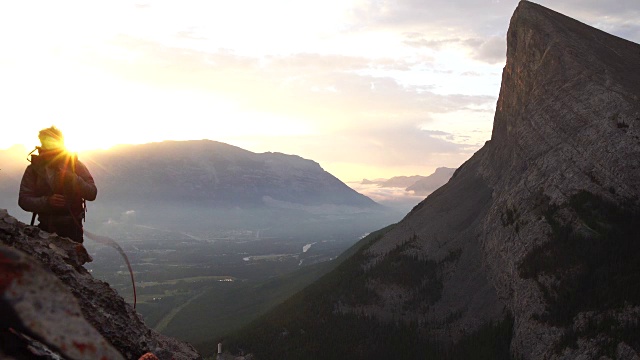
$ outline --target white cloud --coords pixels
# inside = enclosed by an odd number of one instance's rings
[[[478,60],[493,64],[504,64],[506,59],[506,39],[503,37],[497,36],[493,36],[483,41],[477,46],[473,48],[472,57]]]

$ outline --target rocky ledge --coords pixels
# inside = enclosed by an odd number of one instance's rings
[[[68,239],[44,232],[36,227],[25,225],[0,208],[0,320],[0,358],[97,359],[137,359],[151,351],[159,360],[202,359],[192,346],[156,332],[145,325],[141,316],[128,304],[105,282],[95,279],[82,265],[90,260],[84,248]]]

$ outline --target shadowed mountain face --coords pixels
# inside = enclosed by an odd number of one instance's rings
[[[640,265],[636,259],[640,248],[640,200],[640,46],[603,32],[548,9],[522,0],[511,19],[507,40],[507,57],[491,140],[455,172],[450,181],[423,201],[392,229],[374,239],[368,239],[340,271],[333,272],[316,286],[331,283],[332,294],[317,303],[333,311],[302,323],[291,309],[303,310],[314,292],[313,286],[283,306],[261,326],[298,327],[322,334],[328,331],[320,324],[346,322],[353,327],[372,322],[391,328],[389,335],[413,328],[404,343],[427,349],[432,343],[468,345],[474,341],[499,343],[501,338],[513,356],[524,359],[559,358],[637,358],[640,351],[638,317],[640,313]],[[377,344],[374,333],[362,332],[349,341],[363,352],[350,354],[358,359],[382,353],[400,354],[402,343],[368,353],[364,344]],[[512,336],[482,338],[487,326],[513,320]],[[310,335],[280,340],[262,333],[269,343],[292,347],[287,341],[301,341],[303,348],[317,345]],[[434,346],[439,357],[456,357],[464,346],[444,350],[440,344]],[[424,350],[410,355],[437,356]],[[260,350],[260,342],[243,339]],[[499,358],[489,351],[483,358]]]
[[[358,193],[320,167],[318,163],[297,156],[274,153],[258,154],[219,142],[203,140],[197,141],[167,142],[118,147],[109,151],[85,154],[83,158],[95,178],[99,188],[98,202],[89,205],[97,218],[113,218],[129,213],[135,215],[137,223],[180,231],[187,231],[206,235],[217,229],[269,229],[269,235],[294,236],[318,232],[322,227],[334,229],[335,233],[353,238],[392,221],[386,209],[367,197]]]
[[[161,201],[181,201],[217,207],[239,206],[244,207],[263,206],[274,200],[280,202],[309,206],[329,205],[368,208],[376,207],[376,203],[351,189],[339,180],[322,169],[317,163],[297,156],[278,153],[266,153],[258,154],[219,142],[204,140],[200,141],[168,142],[131,146],[122,146],[107,152],[98,152],[86,155],[86,159],[96,178],[100,183],[107,200],[154,199]]]

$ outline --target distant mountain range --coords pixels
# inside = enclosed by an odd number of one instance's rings
[[[366,185],[378,185],[379,187],[390,188],[406,188],[414,184],[418,181],[425,178],[424,176],[416,175],[412,176],[398,176],[387,179],[373,179],[375,180],[363,179],[361,184]]]
[[[255,153],[227,144],[206,140],[194,141],[170,141],[149,144],[120,146],[110,150],[84,154],[83,158],[99,184],[102,199],[124,201],[142,199],[160,201],[177,201],[195,203],[213,207],[300,206],[342,206],[358,208],[374,208],[379,207],[374,201],[356,192],[332,175],[322,169],[318,163],[293,155],[278,153]]]
[[[412,191],[416,195],[427,195],[446,183],[451,177],[455,171],[455,168],[439,167],[433,174],[426,176],[417,175],[411,176],[398,176],[387,179],[377,179],[371,180],[367,179],[363,179],[361,183],[363,185],[377,185],[382,188],[403,188],[407,191]]]

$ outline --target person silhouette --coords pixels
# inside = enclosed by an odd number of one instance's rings
[[[27,166],[22,178],[19,191],[18,204],[23,210],[34,213],[32,220],[32,226],[37,214],[40,229],[63,237],[67,237],[76,242],[84,243],[82,221],[85,215],[85,201],[94,201],[97,195],[97,188],[93,178],[86,166],[78,160],[77,155],[68,151],[64,145],[64,137],[61,131],[54,126],[40,130],[38,135],[41,145],[31,152],[31,164]],[[37,150],[38,154],[32,154]]]

